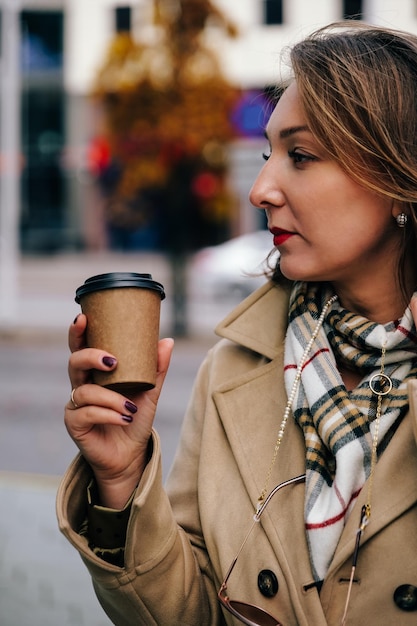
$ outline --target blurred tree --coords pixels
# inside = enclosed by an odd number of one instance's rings
[[[97,177],[105,197],[105,214],[111,234],[122,241],[132,233],[150,225],[156,225],[157,245],[172,257],[176,298],[174,331],[177,336],[186,333],[185,306],[185,261],[188,253],[197,248],[218,243],[228,238],[235,200],[227,184],[228,167],[227,146],[235,134],[230,115],[239,95],[237,89],[228,83],[222,72],[219,57],[203,40],[207,28],[221,28],[230,38],[237,35],[236,27],[208,0],[154,0],[154,28],[149,41],[138,41],[127,31],[117,33],[94,85],[93,97],[103,113],[103,127],[97,141],[106,155],[106,162],[101,161]]]

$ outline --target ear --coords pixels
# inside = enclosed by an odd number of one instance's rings
[[[399,214],[403,213],[404,214],[408,216],[410,215],[410,207],[408,203],[402,202],[395,200],[393,200],[391,209],[392,217],[396,220]]]

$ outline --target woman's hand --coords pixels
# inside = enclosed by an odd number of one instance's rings
[[[102,505],[118,509],[123,507],[140,479],[147,461],[149,439],[160,393],[168,369],[173,347],[173,339],[163,339],[158,344],[158,369],[155,389],[139,393],[133,397],[127,398],[116,392],[90,382],[92,369],[111,370],[117,367],[116,358],[104,351],[85,347],[85,332],[87,321],[85,316],[80,314],[70,328],[69,333],[69,346],[72,353],[69,362],[69,375],[73,392],[65,408],[65,424],[70,435],[94,472]]]

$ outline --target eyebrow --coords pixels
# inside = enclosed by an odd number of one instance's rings
[[[305,125],[299,125],[301,126],[297,126],[291,127],[281,130],[279,134],[281,139],[284,139],[289,137],[297,133],[306,131],[310,132],[309,126]]]
[[[298,125],[300,126],[295,126],[282,129],[279,133],[280,140],[281,139],[285,139],[291,136],[300,132],[310,132],[309,126],[305,125]],[[266,139],[268,139],[268,134],[266,130],[264,133]]]

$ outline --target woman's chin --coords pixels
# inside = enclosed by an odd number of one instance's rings
[[[283,276],[287,279],[291,281],[309,281],[314,280],[308,272],[302,270],[300,267],[296,268],[293,266],[289,266],[285,264],[280,263],[280,270]]]

